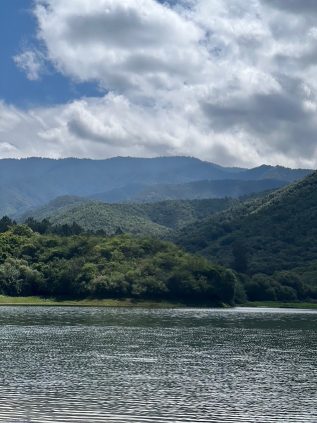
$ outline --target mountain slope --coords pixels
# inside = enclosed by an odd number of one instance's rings
[[[162,183],[181,183],[204,179],[220,179],[225,178],[229,175],[238,173],[239,169],[224,168],[215,164],[201,161],[197,159],[188,157],[166,157],[149,159],[116,157],[112,159],[102,160],[78,159],[71,158],[58,160],[35,158],[17,160],[13,159],[0,159],[0,192],[4,190],[6,194],[0,198],[0,214],[11,214],[20,213],[31,207],[42,205],[59,196],[67,195],[90,196],[96,193],[117,189],[128,184],[144,184],[145,180],[147,185]]]
[[[288,169],[267,167],[260,172],[236,168],[228,168],[189,157],[163,157],[147,159],[141,158],[117,157],[112,159],[102,160],[76,159],[72,158],[58,160],[35,158],[17,160],[13,159],[0,159],[0,194],[0,215],[7,214],[13,216],[30,208],[43,205],[57,197],[67,195],[89,197],[95,194],[110,192],[114,195],[121,190],[125,191],[134,186],[136,193],[139,186],[148,187],[155,185],[182,184],[206,180],[212,181],[229,180],[242,180],[273,179],[281,181],[288,181],[293,178],[297,178],[303,173],[308,174],[310,170],[296,171]],[[275,168],[274,178],[271,176]],[[223,192],[221,196],[228,195]]]
[[[237,180],[229,180],[223,180],[211,181],[207,180],[192,182],[181,184],[172,184],[145,186],[140,185],[136,186],[128,186],[114,191],[93,195],[92,198],[107,202],[135,202],[139,203],[146,202],[155,202],[169,200],[202,199],[223,198],[227,197],[236,198],[243,196],[279,188],[288,184],[288,182],[279,180],[269,179],[251,181]]]
[[[247,202],[215,216],[185,228],[176,237],[177,242],[192,251],[199,252],[209,257],[216,258],[218,262],[233,266],[238,245],[240,252],[245,249],[246,271],[250,274],[261,273],[272,274],[276,271],[292,269],[312,265],[317,259],[317,172],[303,180],[270,194],[266,197]]]
[[[223,210],[233,205],[236,201],[229,199],[190,201],[169,201],[152,204],[108,204],[91,201],[77,197],[60,197],[49,203],[45,206],[31,211],[23,215],[22,220],[28,217],[32,217],[37,220],[48,219],[54,224],[72,224],[74,221],[87,230],[95,231],[102,230],[109,234],[113,234],[119,229],[123,231],[135,234],[165,236],[173,229],[177,229],[198,219],[202,219],[209,215]]]

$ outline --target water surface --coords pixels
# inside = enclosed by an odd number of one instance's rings
[[[0,422],[84,422],[136,422],[140,423],[179,422],[317,422],[317,312],[305,310],[249,309],[216,310],[196,309],[165,310],[38,307],[0,307]]]

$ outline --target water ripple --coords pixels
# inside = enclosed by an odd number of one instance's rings
[[[9,423],[128,422],[148,423],[187,422],[257,422],[262,423],[281,422],[317,422],[317,366],[316,362],[317,340],[317,313],[270,310],[263,311],[235,310],[138,310],[5,307],[1,309],[0,322],[0,421]]]

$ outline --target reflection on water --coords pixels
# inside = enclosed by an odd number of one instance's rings
[[[317,313],[308,311],[235,309],[231,310],[161,310],[18,307],[1,307],[0,312],[0,422],[7,422],[156,422],[317,422],[317,334]]]

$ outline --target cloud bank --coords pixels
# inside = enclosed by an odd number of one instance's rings
[[[22,111],[1,102],[0,107],[0,155],[17,157],[35,155],[54,157],[70,156],[98,158],[119,155],[145,156],[185,154],[227,165],[257,165],[264,162],[290,166],[317,167],[317,81],[315,77],[317,62],[317,3],[312,0],[185,0],[162,2],[151,0],[75,0],[68,2],[61,0],[36,0],[34,10],[38,25],[37,36],[42,49],[38,51],[27,50],[15,57],[15,61],[31,80],[40,78],[45,62],[56,71],[76,82],[95,82],[103,93],[101,98],[84,98],[65,104]]]

